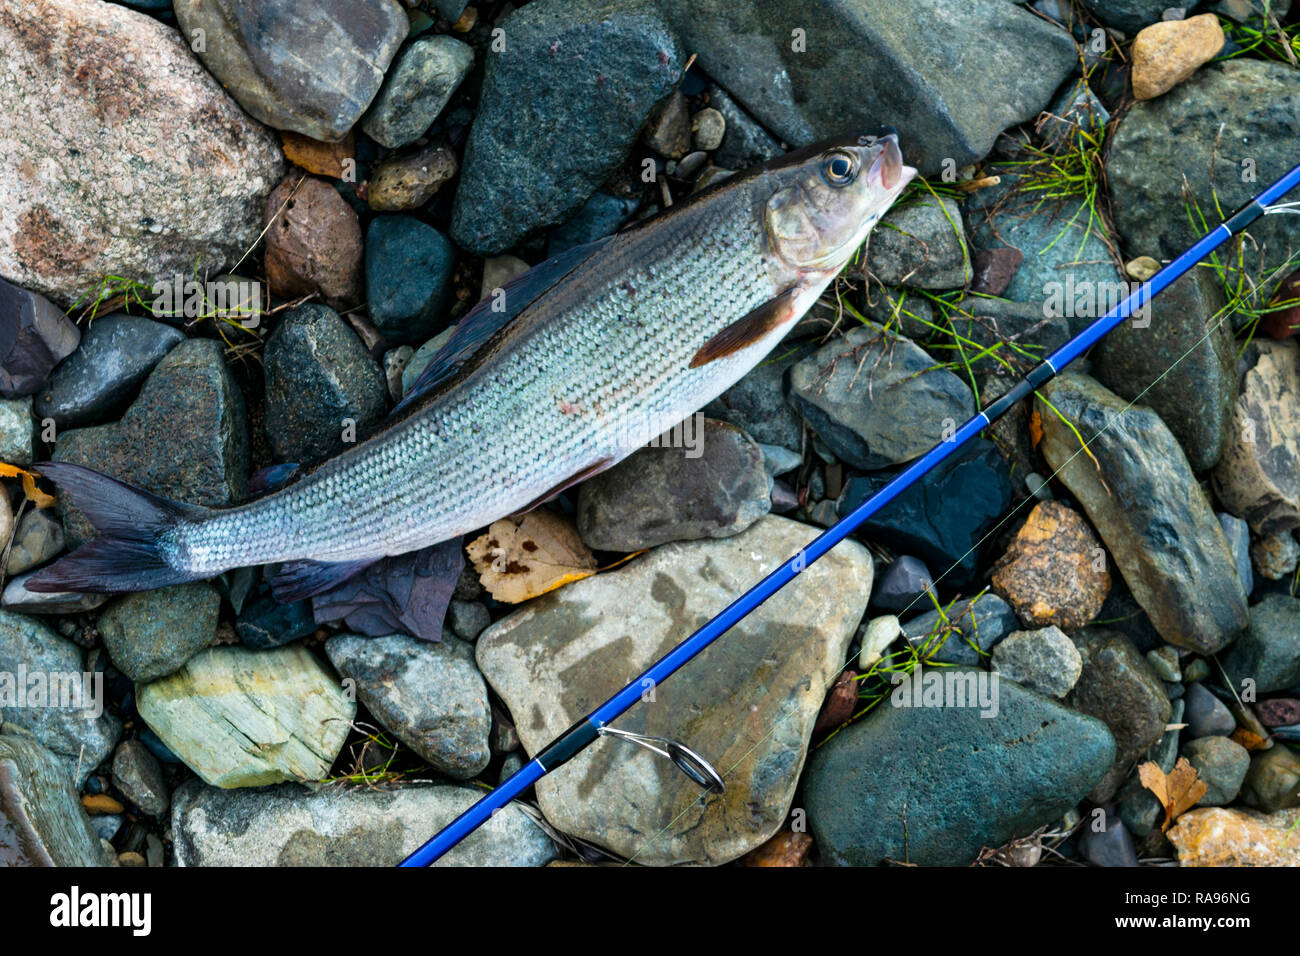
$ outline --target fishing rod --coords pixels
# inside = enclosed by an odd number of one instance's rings
[[[671,760],[678,768],[708,792],[724,789],[722,777],[705,759],[680,742],[614,729],[608,725],[641,700],[644,686],[658,686],[879,511],[1013,407],[1036,392],[1093,345],[1221,245],[1265,214],[1300,213],[1300,203],[1278,204],[1280,199],[1300,183],[1300,167],[1298,163],[1149,279],[1116,306],[1057,349],[1005,393],[958,428],[952,437],[937,445],[763,579],[628,684],[540,751],[533,759],[489,792],[403,861],[403,868],[431,865],[482,825],[498,810],[603,736],[626,740]]]

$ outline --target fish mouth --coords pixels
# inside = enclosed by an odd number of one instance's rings
[[[877,183],[883,188],[891,191],[901,189],[917,175],[917,170],[904,164],[897,135],[891,131],[878,138],[882,148],[872,165],[869,174],[871,181]]]

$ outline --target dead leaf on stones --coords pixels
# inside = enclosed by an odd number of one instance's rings
[[[35,476],[31,473],[15,466],[5,463],[0,463],[0,477],[17,477],[21,478],[24,494],[35,507],[43,509],[55,504],[56,499],[42,491],[36,486]]]
[[[467,552],[483,585],[495,599],[510,604],[519,603],[594,574],[598,570],[594,555],[583,543],[572,524],[551,512],[538,509],[519,517],[506,518],[493,523],[485,534],[469,543]]]
[[[1187,759],[1180,757],[1173,770],[1168,775],[1152,760],[1138,767],[1140,783],[1155,795],[1165,809],[1166,817],[1161,829],[1166,831],[1176,818],[1194,806],[1207,792],[1208,785],[1199,778],[1197,772]]]

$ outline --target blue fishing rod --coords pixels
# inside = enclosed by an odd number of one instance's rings
[[[440,858],[488,820],[491,815],[604,735],[626,740],[670,759],[677,767],[706,790],[722,790],[724,785],[720,774],[693,750],[675,741],[618,730],[608,726],[642,699],[643,687],[662,683],[890,502],[1021,401],[1029,397],[1112,330],[1228,240],[1263,215],[1278,212],[1300,213],[1299,203],[1277,204],[1280,199],[1300,183],[1299,163],[1131,293],[1114,308],[1076,335],[1022,378],[1014,387],[962,425],[954,434],[908,466],[885,486],[730,604],[725,609],[542,750],[531,761],[470,807],[401,863],[405,867],[427,866]]]

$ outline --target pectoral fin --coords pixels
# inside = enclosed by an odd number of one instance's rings
[[[696,368],[739,351],[757,342],[781,325],[795,318],[794,305],[799,289],[792,287],[756,308],[718,333],[702,346],[690,362],[690,368]]]

